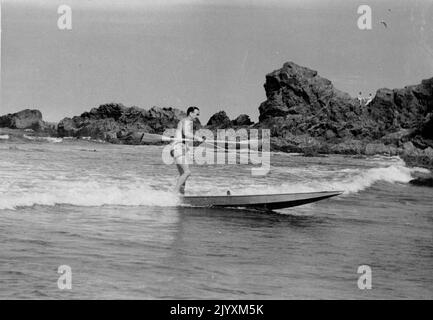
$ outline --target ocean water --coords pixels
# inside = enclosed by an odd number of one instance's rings
[[[251,176],[251,165],[205,165],[192,167],[193,174],[187,184],[187,194],[224,194],[229,188],[233,194],[345,190],[344,195],[316,203],[269,213],[237,209],[196,208],[181,206],[171,192],[177,177],[176,166],[164,164],[161,159],[162,146],[123,146],[84,141],[53,139],[13,141],[5,137],[0,142],[0,298],[5,299],[314,299],[384,299],[433,298],[433,189],[408,185],[414,173],[425,169],[406,167],[398,157],[347,157],[342,156],[308,157],[292,154],[271,153],[270,173],[265,176]],[[358,289],[358,268],[361,264],[371,267],[372,289]],[[63,265],[70,266],[72,288],[61,290],[58,286],[58,268]]]

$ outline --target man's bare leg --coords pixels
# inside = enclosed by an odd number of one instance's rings
[[[178,193],[184,194],[185,192],[185,183],[186,185],[185,181],[180,187],[179,190],[176,189]],[[184,171],[184,170],[181,165],[177,164],[176,165],[179,172],[179,177],[183,175]]]
[[[185,189],[186,181],[189,177],[191,173],[189,169],[189,165],[184,161],[183,157],[179,157],[177,162],[176,163],[180,176],[179,176],[175,189],[176,192],[183,195],[185,193]]]

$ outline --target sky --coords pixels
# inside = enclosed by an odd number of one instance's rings
[[[259,104],[267,99],[263,86],[266,75],[289,61],[318,71],[320,75],[331,80],[336,88],[355,96],[361,91],[366,96],[380,88],[400,88],[433,76],[433,0],[384,0],[378,1],[334,0],[124,0],[1,0],[1,96],[0,115],[30,108],[40,109],[45,121],[56,121],[79,114],[105,103],[116,102],[148,109],[153,106],[185,108],[194,104],[201,109],[201,120],[204,124],[216,111],[225,110],[231,119],[244,112],[257,122]],[[358,5],[367,4],[372,8],[372,30],[360,30],[357,25]],[[57,9],[64,3],[72,8],[72,30],[59,30]]]

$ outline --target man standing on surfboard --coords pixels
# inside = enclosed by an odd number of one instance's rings
[[[200,114],[200,111],[198,107],[189,107],[187,110],[187,117],[186,117],[179,121],[176,131],[174,143],[173,141],[172,146],[171,154],[173,157],[180,175],[174,191],[182,195],[185,193],[185,187],[186,181],[191,174],[188,163],[187,154],[189,150],[188,145],[192,145],[193,139],[194,141],[193,124],[194,120],[198,118]],[[202,142],[205,140],[199,137],[195,137],[195,141]]]

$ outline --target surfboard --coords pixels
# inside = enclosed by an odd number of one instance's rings
[[[269,210],[280,209],[297,206],[319,201],[339,195],[343,193],[343,191],[325,191],[321,192],[301,193],[264,194],[248,195],[232,195],[210,196],[182,196],[182,204],[198,207],[232,207],[251,208],[263,210]]]

